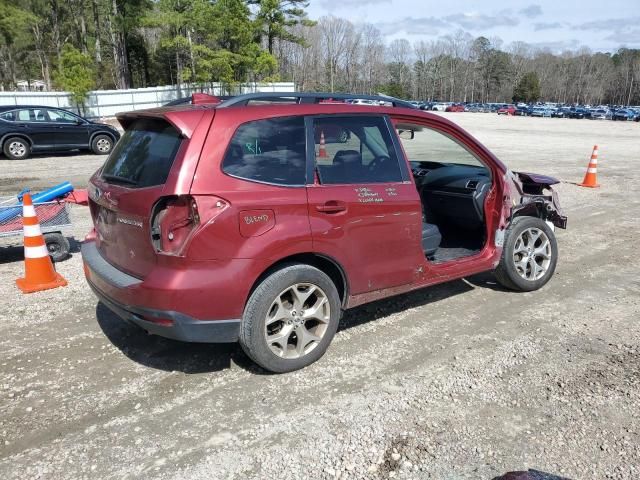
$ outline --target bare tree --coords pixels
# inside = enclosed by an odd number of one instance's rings
[[[351,23],[346,20],[332,16],[320,18],[318,25],[322,35],[322,40],[328,68],[329,82],[329,87],[331,92],[335,92],[335,80],[337,72],[346,50],[346,41],[349,33],[353,27]]]

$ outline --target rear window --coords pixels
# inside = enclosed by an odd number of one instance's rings
[[[235,133],[225,156],[222,168],[225,173],[232,176],[253,181],[289,186],[297,186],[304,185],[306,180],[306,142],[304,117],[286,117],[248,122],[240,126]]]
[[[118,142],[105,164],[102,171],[102,178],[111,183],[124,185],[133,188],[140,188],[161,185],[165,183],[177,153],[182,141],[180,134],[173,126],[161,120],[140,119],[132,123]]]

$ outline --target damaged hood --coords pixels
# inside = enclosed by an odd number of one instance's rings
[[[560,180],[550,176],[540,174],[524,172],[517,172],[512,172],[517,175],[523,184],[531,184],[551,186],[552,185],[559,184]]]

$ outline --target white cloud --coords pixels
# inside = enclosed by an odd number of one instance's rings
[[[532,4],[525,8],[522,9],[517,12],[526,17],[531,18],[537,17],[542,15],[543,13],[541,6],[536,4]]]

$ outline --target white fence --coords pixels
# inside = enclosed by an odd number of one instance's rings
[[[193,92],[202,92],[217,95],[223,94],[222,87],[218,84],[210,84],[206,85],[183,85],[179,92],[176,86],[164,86],[123,90],[103,90],[90,92],[85,103],[85,117],[90,118],[112,117],[118,112],[158,107],[178,98],[190,96]],[[64,108],[76,111],[67,92],[0,92],[0,105],[33,105],[57,107]],[[257,92],[288,92],[295,91],[295,83],[280,82],[282,83],[254,83],[241,85],[233,91],[237,94]]]

